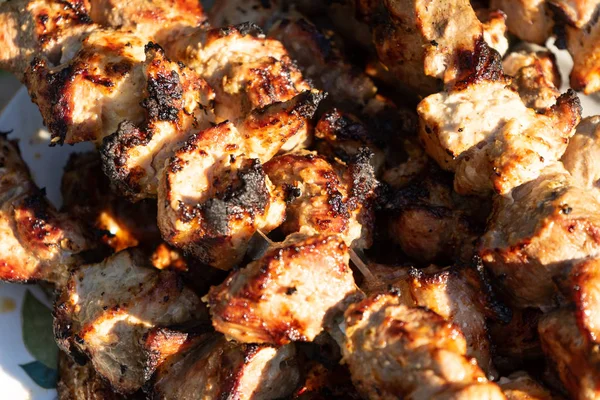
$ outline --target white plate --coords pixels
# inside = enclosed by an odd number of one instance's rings
[[[44,383],[39,371],[48,372],[48,368],[35,357],[43,359],[48,363],[48,355],[43,353],[51,350],[51,344],[44,349],[26,347],[23,338],[24,313],[26,321],[30,318],[49,320],[39,315],[49,315],[49,309],[45,310],[41,304],[51,305],[43,293],[38,287],[9,284],[0,284],[0,398],[15,400],[50,400],[56,398],[56,391],[52,389],[45,389],[37,384],[31,376]],[[19,138],[22,155],[30,168],[34,179],[39,186],[46,188],[49,199],[57,206],[61,205],[60,184],[63,169],[69,154],[75,151],[86,151],[94,148],[89,144],[48,148],[50,134],[44,129],[37,107],[31,103],[26,90],[22,88],[0,116],[0,131],[12,131],[9,138]],[[550,46],[557,56],[563,79],[562,92],[568,88],[568,76],[572,63],[571,59],[566,51],[560,51]],[[600,96],[580,96],[584,110],[584,116],[600,114]],[[38,369],[28,374],[22,366],[37,362]],[[41,327],[36,334],[48,333],[48,328]],[[32,300],[31,294],[41,302]],[[24,302],[30,306],[23,308]],[[41,337],[42,342],[47,338]],[[31,331],[24,334],[30,335]]]

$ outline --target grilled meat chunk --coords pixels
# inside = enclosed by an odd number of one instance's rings
[[[24,80],[33,102],[37,104],[47,127],[52,135],[52,144],[71,144],[83,141],[99,142],[104,137],[116,131],[119,123],[125,119],[139,123],[143,118],[143,108],[138,104],[146,85],[143,70],[143,63],[145,59],[144,40],[133,33],[101,29],[97,29],[84,38],[71,56],[63,63],[54,67],[42,58],[35,58],[25,72]]]
[[[61,400],[120,400],[125,399],[125,397],[113,391],[109,384],[99,376],[90,362],[84,365],[78,364],[64,352],[60,352],[58,362],[59,378],[57,385],[58,398]]]
[[[171,156],[174,150],[194,132],[199,132],[213,125],[215,118],[211,108],[215,93],[195,72],[179,64],[172,62],[165,58],[162,47],[147,45],[145,50],[146,56],[142,73],[146,78],[146,86],[143,91],[141,106],[144,110],[145,117],[143,123],[137,124],[130,120],[124,120],[118,124],[115,132],[104,138],[101,150],[104,171],[119,190],[133,200],[157,196],[159,179],[162,175],[166,160]]]
[[[595,193],[578,187],[561,164],[556,164],[543,171],[540,177],[513,190],[511,198],[497,197],[494,201],[494,210],[489,219],[487,230],[482,239],[480,253],[485,264],[498,279],[498,283],[507,291],[515,305],[522,307],[550,307],[556,303],[556,289],[553,279],[572,263],[600,252],[600,203]]]
[[[600,24],[597,18],[593,18],[581,29],[571,26],[565,26],[566,36],[566,46],[573,59],[574,64],[570,76],[570,86],[576,90],[582,91],[586,94],[594,93],[600,90],[600,73],[597,67],[600,56]]]
[[[87,12],[85,0],[16,0],[0,3],[0,24],[2,31],[0,38],[0,69],[12,72],[21,80],[31,60],[35,57],[42,57],[49,60],[50,64],[58,64],[63,56],[70,52],[69,48],[79,41],[81,37],[92,30],[98,28],[92,22]]]
[[[475,243],[484,230],[485,222],[490,207],[485,202],[477,198],[459,196],[453,191],[451,178],[436,167],[431,166],[428,173],[404,187],[392,193],[386,207],[386,212],[393,211],[388,219],[388,237],[400,246],[403,252],[416,261],[426,264],[431,262],[453,260],[469,262],[475,253]]]
[[[221,285],[211,288],[207,296],[207,300],[215,329],[229,337],[242,342],[283,344],[293,341],[312,341],[350,301],[358,295],[351,270],[348,265],[349,256],[347,247],[339,237],[321,235],[309,237],[300,234],[291,235],[282,243],[276,244],[265,253],[262,258],[231,274]]]
[[[550,391],[535,380],[525,372],[520,371],[510,375],[510,376],[501,378],[498,382],[499,385],[505,395],[507,400],[549,400],[558,399],[559,397],[553,395]]]
[[[544,0],[490,0],[490,8],[502,10],[507,15],[506,24],[510,33],[523,40],[541,45],[545,44],[546,40],[551,36],[554,23],[548,2]]]
[[[151,395],[155,399],[209,400],[226,398],[238,400],[263,399],[279,399],[290,395],[299,381],[299,374],[295,359],[295,349],[292,344],[277,348],[265,345],[241,344],[227,340],[220,334],[211,333],[191,339],[190,343],[185,346],[185,350],[179,352],[166,359],[158,369],[152,381],[153,385]]]
[[[97,372],[110,382],[114,389],[121,393],[131,393],[139,389],[148,378],[148,370],[144,368],[151,354],[145,349],[142,338],[154,327],[178,324],[205,319],[206,311],[199,299],[190,289],[184,287],[180,279],[175,272],[154,270],[139,252],[125,250],[110,257],[98,264],[83,266],[73,274],[55,304],[55,335],[60,348],[72,354],[85,354],[90,360]]]
[[[549,0],[550,4],[554,7],[554,12],[558,17],[567,21],[571,25],[577,28],[584,28],[595,16],[595,14],[598,10],[598,2],[594,0]]]
[[[579,326],[577,314],[569,309],[560,309],[544,316],[540,321],[538,328],[543,349],[546,355],[551,361],[565,387],[571,396],[576,399],[597,399],[600,395],[599,385],[600,377],[598,354],[598,342]]]
[[[346,342],[342,345],[343,361],[349,366],[353,381],[360,392],[368,399],[410,398],[415,399],[505,399],[497,384],[487,381],[482,370],[466,356],[466,341],[457,327],[432,311],[419,307],[406,306],[401,298],[392,294],[381,294],[372,296],[349,307],[345,314],[345,328]]]
[[[215,110],[217,122],[237,120],[254,110],[275,103],[289,100],[302,92],[310,90],[310,86],[303,78],[301,73],[295,66],[281,42],[264,37],[257,25],[248,23],[211,30],[198,29],[179,38],[167,51],[173,59],[184,62],[187,66],[199,73],[215,91]]]
[[[583,119],[577,127],[575,135],[571,139],[567,148],[562,158],[562,162],[573,178],[576,184],[582,187],[593,189],[600,189],[600,116],[594,116]]]
[[[352,164],[347,168],[341,165],[333,165],[314,152],[297,152],[276,157],[265,164],[265,171],[274,185],[277,196],[287,203],[285,221],[281,227],[286,235],[295,232],[301,232],[307,235],[321,234],[326,235],[339,235],[347,245],[359,248],[369,248],[372,241],[373,211],[370,203],[377,183],[368,159],[359,161],[362,165]]]
[[[525,105],[538,111],[543,111],[555,104],[556,100],[560,95],[558,89],[561,84],[561,79],[556,62],[555,56],[549,50],[522,50],[522,51],[510,53],[503,61],[503,68],[505,73],[513,77],[511,87],[518,92]]]
[[[488,46],[494,49],[503,57],[508,51],[509,45],[507,37],[506,14],[499,10],[483,9],[477,9],[476,7],[475,11],[483,26],[483,37]]]
[[[373,33],[373,38],[380,61],[390,69],[402,83],[421,94],[428,94],[438,91],[439,79],[450,86],[471,74],[474,70],[487,56],[488,49],[484,41],[483,25],[478,19],[469,1],[465,0],[439,1],[402,0],[392,1],[370,1],[360,2],[359,11],[369,19]]]
[[[158,192],[159,203],[158,222],[163,238],[173,245],[189,251],[204,262],[221,269],[229,269],[240,262],[246,250],[248,241],[257,229],[268,232],[282,223],[285,209],[284,201],[274,196],[271,182],[265,175],[261,164],[274,156],[285,142],[303,129],[314,112],[321,97],[319,93],[305,92],[284,103],[276,103],[251,113],[235,127],[232,123],[224,122],[190,137],[166,163]],[[190,185],[192,176],[195,183]]]
[[[187,31],[197,27],[203,23],[206,19],[201,2],[196,0],[171,0],[167,1],[137,0],[124,2],[116,0],[90,0],[90,16],[94,22],[104,26],[117,27],[135,32],[146,39],[155,41],[163,46],[168,47],[171,41]]]
[[[80,224],[66,215],[58,212],[46,199],[44,191],[39,189],[32,180],[28,169],[21,157],[16,142],[9,141],[4,134],[0,139],[0,280],[15,282],[23,282],[44,280],[60,286],[64,285],[69,277],[69,272],[81,263],[81,253],[94,247],[93,240]]]
[[[526,107],[517,93],[508,88],[510,82],[507,78],[484,80],[426,97],[417,107],[421,122],[420,138],[428,154],[444,169],[455,172],[454,188],[460,194],[486,195],[493,191],[504,196],[514,188],[539,176],[542,169],[561,158],[580,118],[581,110],[579,99],[573,91],[569,91],[558,98],[555,105],[541,113]]]

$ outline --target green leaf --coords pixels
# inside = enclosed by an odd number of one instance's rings
[[[55,343],[53,331],[53,320],[50,310],[43,304],[27,289],[24,299],[22,310],[22,335],[25,346],[34,358],[52,370],[57,367],[58,348]]]
[[[38,361],[33,362],[21,365],[20,366],[35,383],[41,387],[47,389],[51,389],[56,387],[56,383],[58,376],[57,369],[49,368],[42,363]]]

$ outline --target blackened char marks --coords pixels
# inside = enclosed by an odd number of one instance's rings
[[[477,82],[486,81],[499,81],[505,78],[502,66],[502,59],[499,53],[488,45],[481,36],[475,44],[474,50],[463,50],[458,52],[457,57],[457,66],[458,70],[455,88],[459,90]]]
[[[249,35],[257,37],[263,35],[263,31],[259,26],[254,23],[250,22],[246,22],[241,24],[219,28],[217,31],[219,36],[222,37],[228,36],[237,31],[240,35],[244,36]]]
[[[375,176],[375,171],[371,163],[374,154],[368,147],[359,148],[359,151],[349,165],[349,171],[351,180],[350,195],[350,209],[358,208],[358,204],[362,203],[372,197],[379,184]]]
[[[183,90],[179,75],[174,69],[169,72],[165,71],[159,71],[156,76],[150,75],[148,80],[147,87],[148,97],[143,100],[141,104],[146,110],[151,120],[172,121],[174,122],[178,120],[178,115],[181,108],[181,101],[183,94]],[[145,46],[146,57],[151,58],[151,52],[155,51],[163,54],[162,48],[151,42]]]
[[[258,160],[250,160],[250,165],[241,169],[237,173],[238,183],[230,186],[222,198],[213,198],[206,202],[202,208],[204,212],[204,219],[210,230],[219,235],[228,235],[229,219],[237,214],[248,213],[252,215],[259,213],[263,213],[269,202],[269,193],[266,183],[265,175],[262,166]]]

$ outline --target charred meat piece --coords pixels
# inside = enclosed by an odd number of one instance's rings
[[[511,87],[517,91],[526,106],[539,111],[543,111],[555,104],[556,100],[560,95],[558,89],[561,84],[561,79],[555,57],[550,51],[546,50],[522,50],[522,51],[510,53],[503,61],[503,68],[505,73],[513,77]]]
[[[352,375],[352,379],[358,390],[368,399],[410,398],[415,399],[504,399],[502,392],[497,385],[487,380],[482,370],[466,356],[466,344],[465,339],[456,326],[432,311],[419,307],[406,306],[401,298],[392,294],[381,294],[372,296],[349,307],[345,314],[345,342],[342,346],[344,362],[348,365]]]
[[[309,237],[299,234],[288,236],[285,242],[273,245],[260,259],[233,273],[220,285],[210,289],[207,300],[215,329],[229,337],[242,342],[283,344],[293,341],[312,341],[358,294],[352,273],[348,264],[349,258],[347,247],[339,237],[322,235]]]
[[[57,389],[59,400],[124,400],[126,397],[115,392],[110,386],[95,370],[92,364],[79,365],[73,359],[63,352],[60,352],[58,364],[59,374],[59,379],[57,383]]]
[[[70,47],[74,45],[89,32],[99,27],[93,24],[86,7],[86,2],[81,0],[18,0],[0,3],[0,25],[3,31],[0,37],[0,68],[12,72],[20,79],[34,57],[42,57],[46,59],[52,64],[58,64],[62,58],[70,52]]]
[[[537,44],[544,45],[547,39],[551,36],[554,25],[553,15],[550,10],[549,3],[545,0],[491,0],[489,8],[502,10],[506,15],[506,24],[510,33],[525,41],[532,42]]]
[[[581,108],[578,96],[571,90],[559,97],[554,105],[541,113],[526,107],[519,95],[506,86],[510,84],[509,78],[501,77],[497,79],[485,79],[427,97],[417,106],[421,122],[420,138],[427,152],[443,169],[455,172],[454,189],[461,194],[486,195],[493,191],[505,196],[514,188],[539,176],[542,169],[561,158],[580,118]]]
[[[1,239],[0,254],[0,280],[15,282],[24,282],[44,280],[60,286],[64,285],[69,277],[70,270],[76,268],[82,262],[81,253],[94,247],[93,237],[80,223],[66,215],[58,212],[46,199],[44,191],[39,189],[32,180],[28,169],[21,157],[16,142],[9,141],[4,134],[0,139],[0,235]]]
[[[571,139],[567,148],[562,158],[562,162],[573,178],[577,185],[594,190],[595,189],[600,189],[600,116],[594,116],[583,119],[577,127],[575,134]]]
[[[536,179],[513,190],[512,198],[497,197],[494,201],[494,210],[489,219],[487,230],[482,239],[480,253],[485,264],[496,277],[499,285],[505,289],[515,305],[522,307],[550,307],[557,303],[557,293],[554,279],[573,263],[587,257],[597,255],[600,251],[600,203],[595,193],[577,186],[561,163],[548,168]]]
[[[83,266],[73,274],[55,304],[55,333],[58,344],[65,351],[75,356],[83,354],[88,357],[98,373],[110,382],[113,388],[120,393],[132,393],[142,387],[151,372],[144,368],[152,354],[144,347],[143,338],[154,327],[166,326],[207,319],[206,310],[198,297],[189,289],[184,287],[180,277],[175,272],[155,270],[141,254],[133,250],[125,250],[110,257],[98,264]]]
[[[166,163],[159,189],[158,223],[164,239],[175,246],[190,252],[204,262],[221,269],[229,269],[240,262],[246,250],[248,241],[257,229],[268,232],[282,223],[285,209],[284,201],[274,196],[272,184],[264,172],[261,163],[273,157],[285,142],[303,129],[314,112],[321,97],[319,93],[305,92],[285,103],[277,103],[251,113],[235,127],[232,123],[224,122],[190,137]]]
[[[161,241],[160,234],[156,222],[156,216],[157,210],[155,201],[144,201],[133,204],[124,199],[117,196],[111,189],[110,179],[103,173],[100,156],[96,151],[86,153],[76,153],[71,155],[65,169],[61,184],[61,190],[63,201],[63,210],[68,211],[70,215],[87,224],[90,230],[94,229],[103,232],[102,241],[112,248],[117,251],[130,247],[155,245]]]
[[[214,99],[214,92],[195,72],[177,63],[172,62],[165,58],[163,50],[158,46],[147,45],[145,49],[146,58],[142,73],[146,78],[146,86],[143,90],[141,106],[144,110],[145,117],[141,125],[132,120],[124,120],[118,124],[115,132],[103,140],[101,151],[104,171],[120,191],[134,200],[156,196],[159,181],[166,161],[177,147],[193,133],[201,131],[213,125],[215,119],[211,106]]]
[[[227,340],[220,334],[212,333],[193,338],[179,351],[166,359],[157,370],[152,380],[151,395],[153,399],[205,399],[209,400],[227,398],[239,400],[280,399],[291,395],[299,380],[299,373],[295,358],[295,349],[292,344],[278,348],[265,345],[241,344]]]
[[[501,378],[498,382],[498,384],[504,393],[507,400],[548,400],[559,399],[560,397],[554,395],[546,388],[526,373],[521,371],[511,374],[510,376]]]
[[[421,94],[435,93],[438,89],[440,79],[444,84],[451,85],[476,72],[476,68],[489,57],[487,45],[484,40],[484,26],[478,19],[468,0],[437,1],[403,0],[393,1],[370,1],[360,2],[359,11],[369,20],[373,33],[373,38],[380,61],[390,69],[402,83]]]
[[[173,59],[183,62],[205,79],[215,91],[215,110],[217,122],[237,120],[254,110],[278,102],[286,101],[311,88],[304,79],[301,73],[295,66],[281,42],[265,37],[256,25],[248,23],[209,30],[200,28],[178,38],[167,51]]]
[[[377,183],[367,156],[355,163],[351,163],[347,168],[341,165],[333,165],[314,152],[298,152],[275,157],[265,165],[265,171],[274,185],[276,195],[287,203],[285,221],[281,227],[285,234],[300,232],[309,235],[321,234],[326,235],[339,235],[347,245],[359,248],[369,248],[372,242],[373,212],[371,205]]]
[[[600,391],[598,387],[600,376],[598,353],[598,342],[579,327],[577,313],[567,308],[546,314],[540,321],[538,328],[543,350],[546,355],[551,361],[563,384],[572,397],[578,399],[594,399],[600,397]]]
[[[403,188],[391,193],[385,212],[393,212],[387,219],[389,238],[400,246],[403,252],[413,259],[424,264],[432,262],[443,262],[450,260],[469,262],[475,253],[476,240],[483,234],[489,206],[479,199],[457,195],[453,190],[451,178],[437,168],[432,166],[425,175]]]
[[[509,45],[507,37],[506,14],[499,10],[484,8],[475,8],[476,13],[483,26],[483,36],[485,41],[490,47],[494,49],[503,57],[508,51]]]

